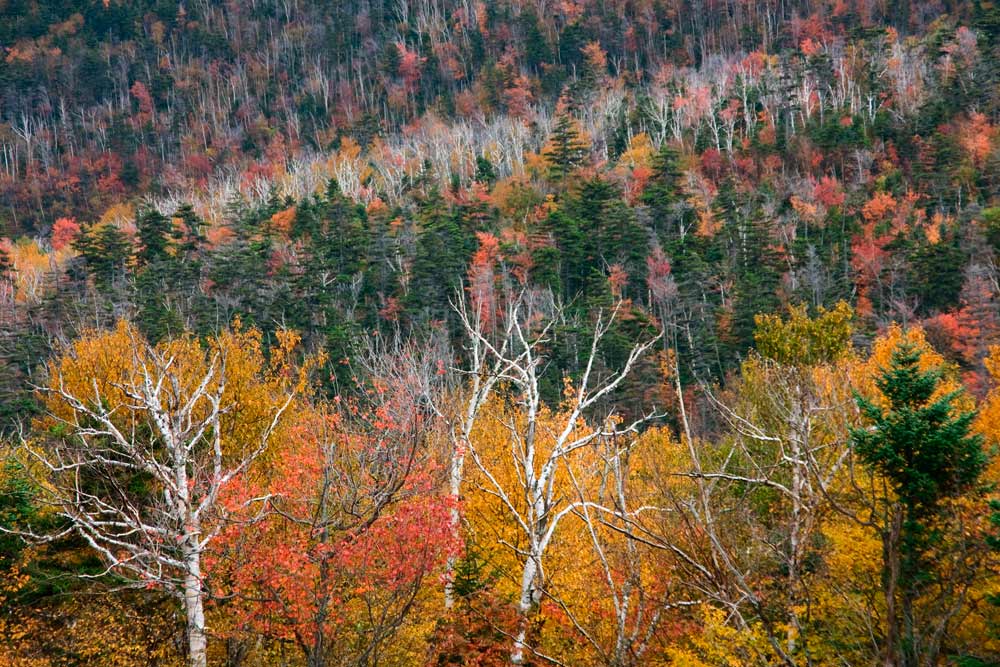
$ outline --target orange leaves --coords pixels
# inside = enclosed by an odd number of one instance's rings
[[[275,231],[287,236],[290,231],[296,215],[296,209],[294,206],[275,213],[270,219],[272,227]]]
[[[893,212],[897,205],[895,198],[890,193],[884,192],[877,192],[872,197],[862,208],[862,215],[866,222],[870,223],[876,223],[881,221],[887,217],[887,215]]]
[[[627,286],[629,277],[627,272],[621,264],[615,263],[610,266],[608,278],[609,286],[612,294],[616,299],[620,299],[622,294],[623,289]]]
[[[296,639],[308,655],[320,636],[331,645],[363,651],[368,644],[395,633],[427,576],[438,569],[454,548],[449,520],[450,500],[437,492],[435,469],[420,451],[420,425],[416,411],[402,405],[409,390],[379,381],[365,400],[338,400],[330,407],[316,406],[299,411],[266,478],[243,494],[271,494],[276,511],[256,526],[252,542],[237,525],[223,536],[227,558],[212,561],[216,576],[225,578],[236,599],[229,610],[237,615],[233,633],[261,634],[270,639]]]
[[[814,224],[819,222],[821,218],[818,207],[795,195],[790,196],[790,203],[793,209],[802,219]]]
[[[960,133],[961,143],[975,166],[981,167],[992,151],[998,135],[998,129],[992,125],[986,115],[982,113],[974,112],[970,114],[968,122],[963,125]]]
[[[804,55],[811,57],[822,52],[824,46],[820,43],[808,37],[803,39],[800,45],[800,48]]]
[[[596,73],[602,73],[606,71],[607,67],[607,53],[604,51],[599,42],[595,41],[591,41],[580,49],[589,68]]]

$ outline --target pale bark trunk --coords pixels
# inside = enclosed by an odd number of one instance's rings
[[[526,560],[522,573],[518,607],[519,615],[519,623],[518,630],[511,656],[511,662],[516,665],[524,664],[525,658],[527,632],[531,609],[537,601],[536,580],[538,573],[538,566],[536,558],[534,554]]]
[[[452,456],[449,478],[449,492],[454,503],[450,511],[450,527],[453,535],[457,540],[460,530],[460,513],[459,504],[463,474],[465,454],[462,449],[456,448]],[[450,611],[454,604],[454,575],[457,558],[456,554],[450,554],[447,560],[447,577],[445,587],[445,608]]]
[[[184,599],[187,622],[187,635],[189,650],[189,667],[207,667],[207,640],[205,630],[204,603],[201,583],[200,560],[199,554],[193,553],[187,556],[187,570],[184,581]]]

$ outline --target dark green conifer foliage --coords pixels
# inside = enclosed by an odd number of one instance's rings
[[[892,355],[890,364],[875,383],[889,402],[885,408],[859,395],[856,402],[870,426],[851,430],[851,443],[860,460],[887,483],[892,493],[881,527],[883,543],[883,588],[890,599],[897,590],[900,603],[899,616],[887,612],[886,650],[900,665],[913,666],[924,663],[919,639],[928,629],[916,627],[915,604],[922,588],[934,581],[936,568],[926,555],[942,539],[944,503],[974,487],[987,463],[981,436],[969,433],[975,412],[957,412],[954,403],[960,392],[953,392],[935,397],[942,378],[940,369],[920,370],[920,351],[911,344],[902,344]]]
[[[719,218],[725,220],[725,236],[733,263],[734,281],[733,327],[730,333],[734,352],[739,353],[752,345],[755,314],[773,312],[779,307],[778,289],[781,273],[778,256],[773,247],[768,220],[757,200],[755,194],[738,192],[732,179],[727,179],[720,189],[715,203]]]
[[[983,470],[986,462],[981,436],[969,434],[975,412],[955,413],[953,404],[960,391],[933,398],[942,378],[940,369],[924,370],[919,369],[920,352],[911,345],[903,345],[893,354],[890,366],[875,383],[890,403],[886,410],[868,400],[858,396],[858,406],[874,427],[852,430],[852,443],[861,460],[887,478],[911,520],[923,520],[933,515],[942,500],[958,495],[973,485]]]
[[[494,166],[490,160],[484,156],[476,156],[476,170],[475,181],[492,186],[495,182],[497,178]]]
[[[437,188],[433,187],[418,207],[417,220],[419,227],[416,251],[413,262],[411,282],[409,286],[408,306],[414,311],[426,310],[433,318],[446,319],[450,316],[450,305],[465,273],[467,259],[474,249],[473,236],[463,231],[458,221]]]
[[[342,192],[337,181],[331,178],[324,197],[304,201],[298,206],[292,234],[303,241],[304,253],[302,268],[293,279],[296,297],[291,304],[291,319],[299,329],[307,334],[307,340],[326,351],[330,361],[323,380],[332,380],[341,386],[349,379],[350,368],[341,361],[349,357],[352,341],[357,339],[360,329],[354,310],[364,284],[363,273],[367,265],[370,234],[364,208],[351,202]]]
[[[140,243],[140,247],[136,255],[139,266],[146,266],[152,263],[162,260],[167,257],[167,250],[170,244],[172,228],[171,220],[152,207],[140,210],[136,219],[136,226]]]
[[[917,244],[910,256],[910,283],[912,292],[919,300],[918,312],[927,315],[948,310],[958,303],[963,281],[962,269],[967,259],[966,253],[960,248],[956,236],[950,235],[934,245],[924,241]]]
[[[550,177],[554,180],[561,181],[583,163],[587,157],[588,147],[580,135],[573,118],[568,112],[564,111],[558,116],[550,138],[550,145],[544,154],[549,166]]]
[[[92,228],[80,235],[74,243],[74,247],[85,261],[88,272],[99,289],[108,289],[115,281],[125,277],[132,249],[128,237],[113,224],[105,224],[96,230]]]

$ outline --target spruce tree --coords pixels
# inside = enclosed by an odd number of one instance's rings
[[[588,146],[581,136],[574,119],[568,112],[564,111],[558,117],[549,142],[549,146],[544,154],[549,165],[550,178],[561,182],[564,178],[584,162],[587,156]]]
[[[140,266],[147,266],[168,257],[167,249],[170,243],[171,227],[171,221],[154,208],[149,207],[140,211],[136,219],[136,226],[141,247],[137,254],[137,261]]]
[[[105,289],[109,288],[115,280],[124,277],[131,252],[131,247],[127,236],[113,224],[106,224],[96,229],[90,229],[85,233],[80,235],[73,246],[85,261],[88,272],[98,288]]]
[[[934,648],[926,639],[932,629],[918,627],[915,607],[921,591],[936,580],[935,565],[927,556],[931,549],[942,542],[946,516],[945,503],[972,488],[984,470],[986,462],[981,436],[969,433],[975,412],[957,412],[954,403],[960,391],[936,396],[942,377],[940,369],[920,370],[920,351],[910,344],[903,344],[892,355],[890,365],[875,382],[888,402],[886,408],[858,395],[857,404],[870,426],[851,430],[851,443],[861,462],[886,482],[892,494],[886,500],[880,528],[883,545],[883,591],[886,597],[887,619],[885,646],[887,662],[908,667],[936,663],[931,654]]]
[[[446,319],[451,316],[450,300],[454,299],[456,290],[460,287],[462,278],[465,274],[467,259],[474,249],[473,237],[461,229],[455,214],[448,206],[438,189],[434,187],[420,204],[416,216],[420,230],[418,234],[407,303],[412,312],[425,311],[431,318]]]

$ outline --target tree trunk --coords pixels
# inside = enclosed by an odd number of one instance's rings
[[[325,589],[315,617],[314,629],[315,633],[311,645],[307,647],[307,667],[324,667],[326,654],[325,629],[329,601]],[[329,576],[328,570],[329,564],[325,558],[321,566],[320,577],[324,587]]]
[[[899,629],[899,620],[896,605],[896,600],[900,571],[900,562],[899,543],[902,525],[902,515],[898,507],[892,507],[889,532],[883,537],[883,588],[886,606],[885,658],[884,663],[885,667],[899,667],[899,646],[900,642]]]
[[[511,656],[511,663],[517,665],[524,664],[525,660],[526,640],[530,613],[537,600],[537,596],[535,583],[538,573],[538,559],[533,552],[526,561],[522,573],[521,587],[518,607],[519,617],[518,630]]]
[[[459,505],[465,455],[464,444],[456,446],[452,454],[449,476],[449,493],[454,504],[450,510],[449,520],[453,535],[456,540],[460,537],[461,519]],[[449,554],[446,569],[447,577],[445,585],[445,607],[448,611],[454,607],[454,580],[457,558],[456,554]],[[463,442],[469,442],[466,437]]]
[[[200,554],[194,553],[187,556],[187,571],[184,581],[184,599],[187,622],[187,635],[189,650],[189,667],[207,667],[207,640],[205,631],[204,604],[201,582],[200,563]]]

